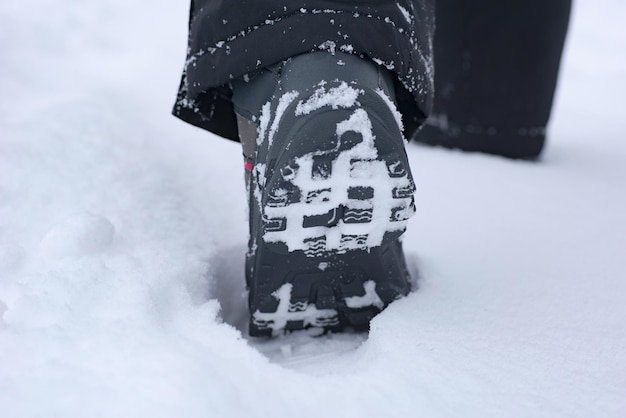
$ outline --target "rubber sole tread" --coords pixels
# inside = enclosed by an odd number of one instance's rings
[[[358,330],[367,330],[371,319],[389,304],[409,292],[409,277],[399,238],[406,228],[406,223],[415,210],[413,196],[415,188],[406,156],[402,134],[387,104],[375,93],[363,89],[357,106],[344,109],[320,109],[308,115],[300,116],[295,111],[298,99],[280,109],[281,98],[272,101],[268,125],[277,127],[274,132],[267,131],[258,149],[250,187],[251,237],[246,267],[251,316],[249,333],[253,336],[269,336],[303,328],[318,327],[330,331],[340,331],[348,327]]]

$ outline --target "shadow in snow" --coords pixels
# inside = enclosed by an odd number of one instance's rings
[[[221,317],[223,321],[239,330],[245,337],[248,333],[248,326],[249,314],[247,304],[247,292],[245,284],[245,259],[246,245],[242,244],[231,247],[220,249],[213,254],[210,260],[211,270],[209,274],[213,276],[211,280],[210,297],[218,300],[221,306]]]

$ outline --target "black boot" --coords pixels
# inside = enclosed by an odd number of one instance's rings
[[[254,336],[273,335],[289,330],[317,327],[335,331],[348,327],[366,331],[371,318],[393,301],[409,292],[409,278],[399,238],[414,212],[414,185],[405,151],[400,117],[395,109],[392,75],[372,62],[351,55],[320,52],[298,56],[244,80],[233,83],[233,99],[239,118],[239,128],[250,165],[249,201],[250,205],[250,238],[246,272],[251,316],[250,334]]]

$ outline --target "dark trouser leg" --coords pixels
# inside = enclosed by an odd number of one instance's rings
[[[433,114],[422,131],[414,138],[420,142],[465,150],[497,154],[515,158],[533,158],[539,155],[544,145],[546,128],[549,119],[572,0],[508,2],[499,0],[437,0],[436,7],[435,59],[435,98]]]
[[[432,107],[433,85],[432,72],[432,34],[434,30],[434,0],[379,0],[375,1],[345,0],[308,0],[304,2],[277,0],[241,0],[235,1],[191,0],[188,53],[177,99],[173,112],[178,117],[197,126],[229,139],[238,140],[238,129],[233,108],[231,89],[229,85],[232,81],[295,56],[315,51],[342,52],[371,59],[390,70],[396,76],[397,109],[403,114],[406,136],[410,137],[424,122]]]

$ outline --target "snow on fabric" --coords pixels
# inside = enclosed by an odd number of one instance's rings
[[[27,4],[6,1],[0,4],[0,211],[0,416],[5,417],[232,417],[523,416],[622,417],[626,406],[626,311],[623,300],[626,293],[626,147],[621,102],[626,93],[626,34],[622,28],[626,4],[617,0],[577,1],[548,148],[541,162],[516,162],[492,157],[409,146],[408,153],[419,188],[416,215],[403,239],[410,265],[417,266],[419,290],[394,303],[373,321],[369,335],[347,334],[320,336],[305,332],[271,340],[252,340],[245,337],[246,310],[243,263],[247,237],[246,200],[240,160],[241,148],[183,124],[169,115],[185,54],[188,9],[179,2],[113,1],[80,2],[35,0]]]

